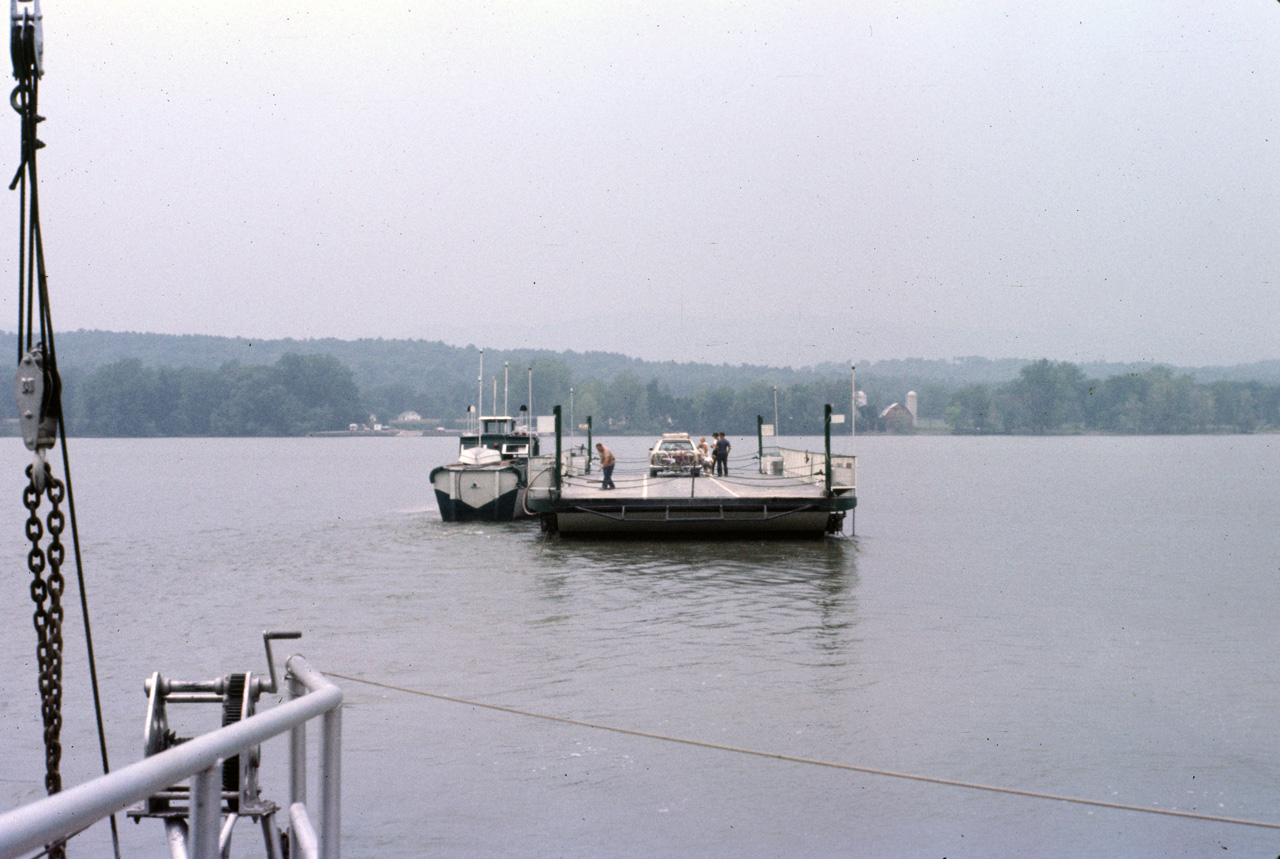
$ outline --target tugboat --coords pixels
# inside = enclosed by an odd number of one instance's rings
[[[531,515],[524,508],[524,497],[528,482],[529,458],[539,456],[539,437],[533,426],[531,413],[527,406],[520,406],[521,419],[506,415],[482,416],[478,407],[468,407],[468,414],[476,416],[468,432],[461,435],[458,461],[434,468],[429,477],[435,492],[442,519],[447,522],[478,521],[509,521]],[[481,401],[483,401],[483,352],[481,352]]]
[[[510,416],[480,416],[478,430],[460,437],[460,456],[456,462],[435,468],[430,474],[442,518],[446,521],[508,521],[526,516],[523,502],[528,480],[528,457],[539,455],[539,437],[529,428],[527,419],[522,423]]]

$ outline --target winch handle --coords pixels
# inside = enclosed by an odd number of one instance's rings
[[[264,645],[266,652],[270,678],[270,685],[262,684],[261,691],[271,694],[277,693],[279,686],[273,658],[271,640],[281,640],[300,639],[303,634],[299,631],[263,631]]]

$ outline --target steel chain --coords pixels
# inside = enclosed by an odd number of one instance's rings
[[[33,621],[37,634],[37,652],[46,759],[46,788],[49,795],[61,792],[60,764],[62,749],[60,735],[62,725],[63,615],[62,599],[65,583],[61,568],[66,553],[61,538],[66,521],[60,506],[65,496],[65,485],[55,478],[42,453],[54,440],[37,432],[37,461],[25,470],[30,482],[23,492],[23,503],[30,513],[25,527],[31,545],[27,561],[32,577],[30,590],[35,606]],[[35,152],[44,145],[36,136],[37,124],[43,120],[36,113],[38,79],[41,74],[42,35],[38,4],[34,15],[24,10],[20,18],[16,2],[11,14],[11,55],[17,84],[10,96],[11,107],[22,116],[22,162],[9,190],[24,182],[24,216],[29,202],[31,259],[24,288],[24,277],[19,277],[19,306],[27,302],[26,346],[32,345],[31,312],[37,293],[36,272],[39,277],[40,332],[44,335],[48,321],[42,253],[40,249],[35,184]],[[53,389],[46,389],[46,400],[40,407],[41,429],[51,419],[55,428],[61,418],[56,366],[52,373]],[[45,854],[53,859],[65,859],[65,842],[60,840],[46,846]],[[50,509],[43,523],[38,511],[44,495],[48,495]],[[41,547],[47,529],[47,547]],[[120,856],[118,840],[114,855]],[[116,827],[112,816],[113,837]],[[31,186],[25,184],[29,175]]]
[[[35,606],[33,621],[37,634],[37,651],[46,755],[46,788],[49,795],[60,792],[62,668],[62,623],[64,614],[61,599],[66,584],[61,571],[65,550],[60,537],[66,522],[60,506],[65,494],[64,484],[55,478],[49,465],[41,460],[44,471],[43,482],[51,507],[44,521],[38,516],[42,495],[35,478],[34,465],[26,468],[30,481],[23,493],[23,502],[29,512],[26,529],[31,545],[27,562],[32,576],[30,590]],[[50,846],[49,855],[58,859],[65,855],[62,843]],[[47,529],[49,537],[47,548],[42,548],[41,542]]]

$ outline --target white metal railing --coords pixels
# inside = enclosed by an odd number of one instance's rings
[[[774,447],[765,449],[761,458],[761,472],[768,474],[773,473],[821,484],[826,482],[826,452]],[[831,459],[832,491],[856,490],[856,455],[832,454]]]
[[[291,856],[340,859],[340,772],[342,691],[296,654],[286,662],[292,700],[149,757],[111,773],[0,815],[0,859],[13,859],[26,852],[63,839],[174,784],[190,779],[190,855],[195,859],[216,859],[220,856],[221,762],[286,732],[290,733],[290,818],[294,835]],[[306,723],[317,716],[322,718],[319,770],[321,829],[317,840],[306,807]]]
[[[564,461],[564,470],[565,476],[577,475],[586,473],[590,457],[585,447],[579,447],[565,452],[563,457]]]
[[[857,457],[852,455],[839,455],[833,454],[831,458],[832,474],[832,490],[856,490],[856,473]]]

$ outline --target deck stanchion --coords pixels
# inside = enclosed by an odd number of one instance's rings
[[[760,473],[764,473],[763,458],[763,416],[757,414],[757,428],[758,450],[758,461]]]
[[[216,765],[201,771],[192,776],[190,790],[190,855],[195,859],[218,859],[220,853],[219,848],[222,764],[220,760]]]
[[[554,420],[555,424],[555,467],[553,479],[553,483],[554,489],[558,494],[561,488],[562,474],[562,422],[561,417],[562,409],[560,405],[556,405],[553,409]]]
[[[586,446],[587,452],[586,473],[590,475],[594,449],[593,444],[593,425],[592,418],[590,415],[586,417],[587,437],[587,444]]]
[[[340,809],[341,765],[341,708],[334,708],[325,713],[322,718],[321,765],[322,780],[320,785],[321,799],[321,859],[340,859],[340,834],[341,830]]]
[[[831,436],[832,410],[831,403],[824,406],[824,432],[825,454],[825,470],[824,481],[825,495],[830,496],[832,492]]]
[[[290,730],[290,806],[300,803],[306,805],[306,730],[305,722]],[[306,688],[298,678],[290,675],[288,682],[291,698],[295,699],[304,696],[307,692]]]
[[[850,436],[851,448],[850,453],[854,458],[853,473],[854,491],[856,496],[856,425],[858,414],[858,402],[856,382],[856,364],[851,362],[851,386],[852,390],[851,413],[851,427]],[[856,508],[849,510],[850,528],[850,535],[856,535]]]
[[[856,364],[851,364],[851,386],[852,388],[850,432],[851,447],[850,454],[856,456],[856,424],[858,413],[856,378]]]

